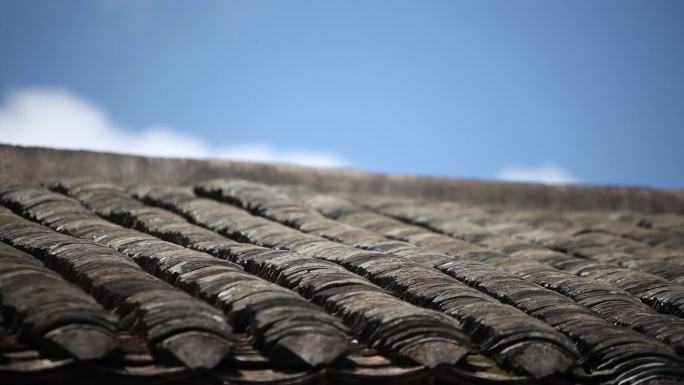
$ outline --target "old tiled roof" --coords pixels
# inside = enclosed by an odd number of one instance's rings
[[[350,170],[311,170],[292,166],[164,159],[0,146],[0,383],[367,384],[663,384],[684,382],[684,203],[680,192],[642,188],[558,187],[373,174]]]

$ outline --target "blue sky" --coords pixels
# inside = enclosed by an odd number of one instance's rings
[[[462,177],[532,179],[550,181],[684,187],[684,1],[505,1],[158,1],[68,1],[0,0],[0,142],[28,143],[167,155],[231,157],[357,167],[372,170]]]

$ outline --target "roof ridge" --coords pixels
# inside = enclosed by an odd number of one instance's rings
[[[86,176],[121,183],[141,183],[190,184],[203,180],[221,177],[239,178],[274,184],[279,183],[299,184],[321,192],[377,193],[386,195],[451,200],[475,204],[497,204],[509,207],[602,210],[629,210],[648,213],[684,213],[684,190],[620,186],[576,185],[556,186],[528,183],[492,181],[400,174],[379,173],[347,168],[315,168],[285,164],[219,160],[163,158],[77,150],[64,150],[36,147],[26,147],[0,144],[0,180],[14,179],[28,183],[56,178]]]

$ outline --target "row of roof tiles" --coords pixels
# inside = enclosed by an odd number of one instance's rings
[[[319,381],[322,365],[341,382],[372,378],[453,381],[517,380],[566,378],[577,382],[603,380],[618,384],[677,381],[683,377],[684,334],[681,241],[682,222],[675,216],[600,218],[590,214],[547,215],[460,206],[456,204],[370,197],[322,195],[292,187],[270,186],[235,180],[215,180],[196,185],[194,189],[163,186],[124,186],[84,180],[63,180],[49,185],[50,190],[9,184],[0,189],[0,202],[10,210],[0,211],[1,253],[14,266],[0,272],[4,325],[18,341],[36,347],[45,354],[81,362],[107,362],[127,351],[121,337],[137,340],[150,365],[178,369],[173,373],[193,373],[200,368],[240,368],[244,371],[222,377],[227,381]],[[2,280],[2,275],[31,277],[37,288],[25,290],[25,297],[5,295],[21,284],[20,278]],[[53,318],[31,329],[32,314],[46,314],[39,306],[58,309]],[[21,376],[21,365],[11,360],[5,371]],[[592,232],[607,236],[587,245],[586,235]],[[46,290],[79,295],[43,296]],[[84,348],[78,341],[100,341]]]

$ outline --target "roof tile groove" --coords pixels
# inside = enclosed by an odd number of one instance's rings
[[[0,304],[2,311],[2,320],[20,334],[19,338],[36,343],[81,360],[101,359],[120,347],[115,335],[117,317],[105,311],[95,300],[51,270],[43,266],[41,262],[29,255],[0,242]]]
[[[243,259],[253,270],[270,272],[289,287],[294,288],[305,296],[322,305],[331,312],[338,314],[349,324],[357,338],[382,352],[407,357],[430,367],[443,363],[455,363],[469,350],[468,339],[462,334],[458,323],[430,310],[420,309],[393,297],[364,279],[331,262],[285,251],[272,251],[251,255],[247,253],[236,253],[238,259]],[[260,218],[253,217],[242,210],[219,204],[211,200],[196,198],[188,190],[168,188],[139,189],[135,195],[148,202],[163,206],[184,215],[194,222],[226,235],[235,235],[250,240],[279,237],[287,242],[305,245],[310,240],[294,237],[264,225]],[[411,325],[421,325],[419,329],[411,331]]]
[[[466,287],[459,287],[460,290],[470,291],[473,296],[470,304],[466,304],[470,317],[464,318],[474,325],[469,328],[473,333],[483,341],[480,348],[488,351],[507,350],[508,354],[517,354],[521,356],[520,351],[527,345],[538,346],[545,348],[544,344],[535,344],[536,340],[522,345],[517,339],[510,335],[510,329],[497,330],[497,324],[492,325],[487,323],[488,320],[498,320],[499,325],[505,325],[504,320],[523,318],[513,325],[517,330],[520,338],[519,330],[523,325],[539,332],[541,342],[545,338],[553,343],[565,344],[564,348],[573,353],[574,349],[571,343],[535,319],[527,319],[527,316],[508,306],[496,306],[496,301],[489,300],[491,306],[483,306],[476,304],[482,300],[488,300],[485,296]],[[186,245],[208,238],[216,233],[204,234],[198,229],[182,227],[188,231],[179,231],[180,225],[187,222],[178,218],[171,218],[167,212],[158,212],[157,220],[151,216],[152,209],[144,209],[140,207],[133,209],[126,208],[136,205],[131,205],[130,199],[125,196],[119,196],[121,204],[115,207],[110,205],[102,208],[103,213],[109,212],[111,216],[119,216],[121,221],[138,224],[157,235],[164,237],[164,230],[155,225],[155,223],[162,223],[166,226],[171,225],[173,229],[165,236],[174,238],[180,237]],[[225,247],[226,240],[219,239],[213,248],[219,253],[223,247],[230,253],[230,247]],[[521,345],[517,350],[509,347],[516,344]],[[109,190],[110,196],[116,194],[117,190]],[[501,340],[507,340],[508,344],[503,344]],[[454,298],[448,298],[449,301],[454,302]],[[484,322],[477,319],[478,317],[483,318]],[[97,199],[98,202],[106,199]],[[162,216],[165,220],[159,220]],[[445,286],[439,285],[438,281],[436,286]],[[491,349],[492,345],[496,349]]]
[[[682,361],[663,345],[625,329],[612,326],[573,301],[520,278],[515,275],[477,261],[463,261],[446,259],[436,268],[499,299],[516,306],[551,324],[568,335],[578,339],[584,349],[586,366],[593,371],[601,370],[615,374],[630,366],[633,351],[614,351],[620,340],[628,339],[643,354],[650,356],[651,362],[658,362],[671,367],[674,372]],[[195,191],[239,205],[253,212],[305,231],[354,246],[376,249],[403,256],[411,246],[397,242],[392,243],[349,225],[326,219],[319,214],[297,204],[286,196],[265,186],[249,182],[217,180],[198,185]],[[397,272],[404,270],[411,273],[410,262],[394,263],[387,260],[382,263],[383,268]],[[616,340],[615,344],[599,344],[592,333],[595,327],[603,328],[607,337]],[[650,365],[631,362],[631,373],[638,373],[645,378],[651,375]],[[554,317],[560,310],[574,315],[578,322],[573,325],[566,325]],[[432,281],[438,277],[433,275],[430,279],[424,276],[421,281]],[[546,304],[545,309],[538,309],[538,303]],[[406,293],[409,284],[400,288]],[[407,280],[411,275],[405,274],[402,280]],[[613,355],[605,356],[607,349]]]
[[[286,332],[275,333],[278,314],[271,314],[270,322],[258,325],[259,315],[266,312],[265,303],[281,302],[282,310],[291,309],[292,293],[243,271],[235,264],[203,253],[187,249],[134,230],[126,229],[110,223],[82,207],[78,202],[59,194],[43,190],[43,196],[53,196],[54,201],[61,198],[72,205],[71,212],[79,212],[89,225],[86,229],[71,225],[51,224],[61,231],[77,236],[98,241],[132,258],[148,271],[186,291],[218,306],[225,311],[232,324],[239,330],[248,329],[252,331],[258,343],[272,354],[272,358],[283,365],[304,363],[316,364],[321,361],[330,362],[346,350],[346,338],[343,326],[328,322],[315,322],[307,320],[310,333],[304,333],[299,329],[296,317],[288,317],[286,313],[278,315],[291,327]],[[313,338],[328,350],[313,358],[309,352],[302,352],[299,348],[304,340]],[[213,315],[227,328],[226,319],[218,313]],[[38,211],[40,206],[32,206],[28,212]],[[183,313],[177,311],[177,318]]]
[[[684,316],[684,286],[641,270],[641,266],[620,267],[616,265],[604,262],[600,259],[594,260],[552,251],[551,249],[539,244],[537,240],[541,231],[531,229],[527,232],[516,231],[509,235],[503,236],[491,230],[487,231],[481,226],[465,221],[468,215],[456,209],[454,204],[441,204],[431,208],[430,203],[423,203],[418,206],[404,203],[393,203],[381,198],[368,199],[368,197],[362,200],[368,206],[384,214],[462,239],[472,239],[476,243],[497,245],[502,251],[515,252],[530,250],[524,255],[527,260],[536,260],[573,273],[613,285],[628,292],[650,305],[659,312]],[[445,206],[451,207],[452,217],[444,215]],[[554,232],[546,231],[544,236],[550,236]]]
[[[336,319],[294,293],[241,272],[226,272],[222,269],[208,267],[183,274],[177,278],[177,283],[189,285],[190,289],[196,291],[203,285],[216,293],[211,301],[216,302],[231,295],[237,299],[232,303],[224,301],[233,322],[244,329],[252,329],[253,333],[266,341],[260,341],[267,346],[274,345],[276,350],[283,349],[291,350],[301,359],[311,365],[331,362],[348,350],[347,329]],[[118,186],[68,181],[63,180],[53,184],[53,188],[72,195],[99,215],[123,226],[134,227],[141,231],[190,248],[209,252],[218,247],[234,247],[240,245],[215,233],[188,223],[182,217],[160,209],[147,207],[124,192]],[[259,311],[250,311],[251,307],[263,309]],[[198,276],[198,281],[191,281]]]
[[[580,229],[579,233],[596,233],[604,236],[605,243],[597,245],[625,251],[634,254],[642,254],[666,257],[670,255],[677,255],[681,257],[684,244],[684,233],[680,227],[678,232],[676,227],[670,229],[656,228],[650,228],[614,219],[606,213],[584,212],[561,213],[561,214],[552,218],[546,218],[544,225],[549,226],[555,224],[563,227]],[[503,215],[499,220],[508,220],[527,223],[534,222],[536,218],[545,217],[538,211],[516,211]]]
[[[462,321],[473,339],[480,344],[482,349],[510,368],[537,377],[543,377],[568,368],[577,354],[571,342],[547,325],[510,306],[502,304],[495,299],[468,287],[436,270],[387,254],[377,254],[372,259],[342,260],[355,270],[375,279],[383,286],[396,293],[403,293],[404,298],[419,305],[434,307]],[[295,205],[284,196],[272,193],[257,185],[238,181],[221,184],[222,198],[227,198],[265,216],[329,239],[382,252],[400,249],[399,255],[418,254],[417,250],[410,245],[397,242],[389,242],[385,239],[341,223],[328,220],[315,213]],[[545,351],[548,359],[543,365],[526,359],[527,355],[534,355],[538,351]],[[337,245],[344,250],[359,254],[358,249]],[[319,243],[328,244],[332,243],[318,239]]]
[[[9,213],[0,213],[0,235],[4,242],[40,257],[49,267],[60,272],[64,277],[85,289],[104,306],[118,313],[122,321],[133,334],[144,336],[153,351],[161,356],[166,352],[189,367],[212,367],[220,361],[230,348],[229,335],[230,331],[221,315],[186,294],[175,289],[147,274],[125,257],[103,246],[63,235]],[[199,356],[189,357],[182,353],[188,348],[178,348],[179,339],[188,346],[206,345],[206,349],[213,346],[213,355],[206,357]],[[6,194],[2,198],[4,202],[12,193]]]
[[[642,333],[660,340],[674,347],[680,352],[684,352],[684,322],[676,317],[659,314],[626,292],[612,285],[577,276],[547,265],[541,265],[539,261],[525,261],[519,252],[517,259],[495,252],[490,252],[486,261],[507,270],[515,273],[533,282],[561,293],[600,315],[610,322],[630,327]],[[418,238],[418,242],[431,249],[435,249],[432,242],[436,242],[447,249],[446,254],[464,258],[481,256],[483,253],[467,253],[468,249],[461,246],[461,241],[423,229],[365,209],[341,198],[328,197],[298,192],[299,201],[309,202],[324,213],[336,216],[337,220],[392,237],[410,241]],[[520,249],[525,245],[517,243],[514,248]]]

